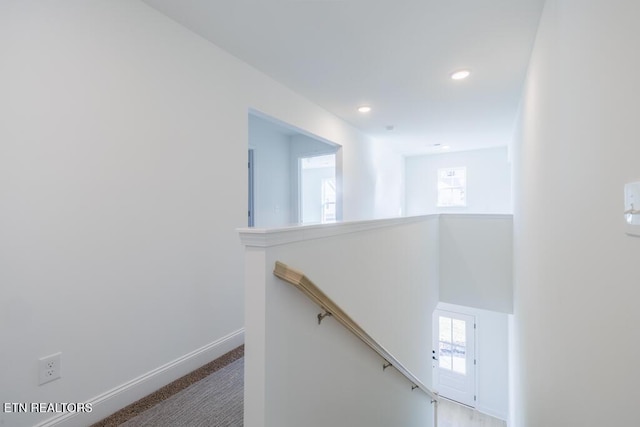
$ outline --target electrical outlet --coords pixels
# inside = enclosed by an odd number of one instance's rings
[[[57,353],[52,355],[44,357],[39,359],[39,386],[44,384],[60,378],[61,376],[61,353]]]

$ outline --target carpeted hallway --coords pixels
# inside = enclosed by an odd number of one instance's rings
[[[170,426],[215,427],[237,427],[243,425],[243,381],[244,359],[240,358],[214,373],[172,396],[155,406],[122,424],[123,427],[130,427],[147,426],[151,427]]]
[[[244,347],[239,347],[216,360],[177,380],[154,393],[95,424],[91,427],[114,427],[118,426],[135,427],[141,426],[166,427],[243,427],[244,353]]]

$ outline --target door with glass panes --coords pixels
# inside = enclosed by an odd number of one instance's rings
[[[474,407],[475,403],[475,317],[447,311],[437,310],[434,313],[434,352],[434,359],[433,363],[434,371],[434,387],[443,397]]]

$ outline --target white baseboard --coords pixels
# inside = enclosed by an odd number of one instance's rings
[[[85,427],[103,419],[132,403],[150,394],[173,381],[216,359],[230,351],[244,344],[244,328],[230,334],[170,362],[97,396],[85,402],[92,404],[92,411],[87,413],[65,413],[49,418],[34,427]]]

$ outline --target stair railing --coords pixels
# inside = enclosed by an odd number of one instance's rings
[[[412,390],[419,389],[425,393],[430,399],[430,403],[434,405],[434,427],[438,426],[438,403],[439,399],[438,394],[430,389],[425,385],[405,367],[388,351],[365,331],[354,321],[334,302],[300,271],[296,270],[281,262],[276,261],[274,275],[288,283],[292,284],[304,293],[307,297],[320,306],[324,313],[318,314],[318,321],[320,324],[325,317],[330,316],[334,318],[386,361],[382,369],[392,366],[403,375],[412,385]]]

